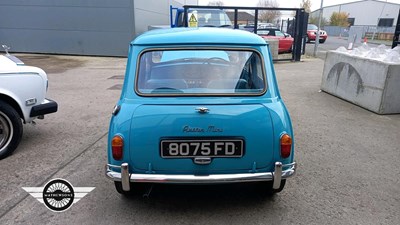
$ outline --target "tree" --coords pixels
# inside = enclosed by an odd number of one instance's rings
[[[349,26],[348,19],[349,14],[345,12],[333,12],[330,18],[330,25],[334,26],[347,27]]]
[[[312,4],[311,5],[311,0],[302,0],[302,2],[300,4],[300,8],[304,8],[307,13],[310,13],[311,12],[311,8]]]
[[[319,19],[317,15],[317,17],[314,17],[310,16],[308,22],[310,24],[314,24],[318,26]],[[324,27],[325,25],[329,24],[327,20],[323,17],[321,19],[321,26],[320,28]]]
[[[217,0],[215,1],[210,1],[208,5],[209,6],[222,6],[225,4],[221,1]]]
[[[259,13],[259,19],[264,22],[272,23],[276,22],[275,20],[280,17],[281,13],[280,11],[276,10],[260,10]],[[278,2],[275,0],[259,0],[259,1],[257,5],[259,7],[261,7],[278,8],[279,6]]]

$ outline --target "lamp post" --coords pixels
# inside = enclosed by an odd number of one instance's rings
[[[317,52],[319,41],[320,33],[320,29],[322,17],[323,11],[323,0],[321,0],[321,3],[319,15],[318,26],[315,42],[314,48],[314,52],[313,54],[315,58],[317,56]]]

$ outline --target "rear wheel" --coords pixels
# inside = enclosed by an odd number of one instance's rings
[[[125,196],[137,195],[144,194],[146,190],[149,186],[148,184],[142,183],[130,183],[130,191],[124,191],[122,188],[122,183],[118,181],[114,181],[115,187],[118,193]]]
[[[273,181],[269,181],[261,182],[258,184],[258,191],[262,193],[262,194],[273,195],[273,194],[281,192],[284,188],[286,181],[286,179],[282,179],[281,182],[280,187],[277,189],[273,189]]]
[[[17,147],[22,137],[23,129],[21,119],[19,115],[14,108],[5,102],[0,100],[0,159],[4,158],[11,154]]]
[[[305,38],[305,42],[308,43],[310,43],[309,37],[307,35]]]
[[[325,41],[326,40],[323,39],[319,40],[319,43],[324,43]]]

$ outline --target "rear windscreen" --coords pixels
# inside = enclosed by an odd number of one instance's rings
[[[190,50],[179,50],[147,51],[141,54],[139,61],[139,69],[137,74],[136,87],[137,94],[179,94],[185,95],[190,94],[203,95],[224,94],[250,94],[255,95],[263,93],[266,88],[265,76],[263,70],[262,60],[257,52],[253,51],[196,49]]]

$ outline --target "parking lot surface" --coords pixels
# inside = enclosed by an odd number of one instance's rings
[[[287,182],[284,191],[272,197],[261,195],[254,184],[198,186],[155,185],[149,197],[134,196],[129,198],[123,197],[115,191],[114,184],[104,176],[104,166],[106,162],[107,131],[112,109],[119,97],[127,58],[40,55],[22,54],[18,55],[26,64],[41,67],[49,74],[49,87],[48,97],[57,101],[59,105],[59,112],[49,115],[43,120],[37,120],[37,125],[25,124],[23,138],[14,154],[0,162],[0,224],[177,224],[397,224],[400,220],[400,169],[397,165],[400,160],[400,115],[378,115],[325,93],[319,91],[323,66],[323,61],[319,59],[306,59],[297,63],[288,62],[275,64],[280,90],[291,115],[295,133],[296,160],[299,164],[298,173]],[[95,187],[95,189],[65,212],[57,213],[51,211],[22,189],[22,187],[41,187],[52,178],[64,178],[77,187]]]

